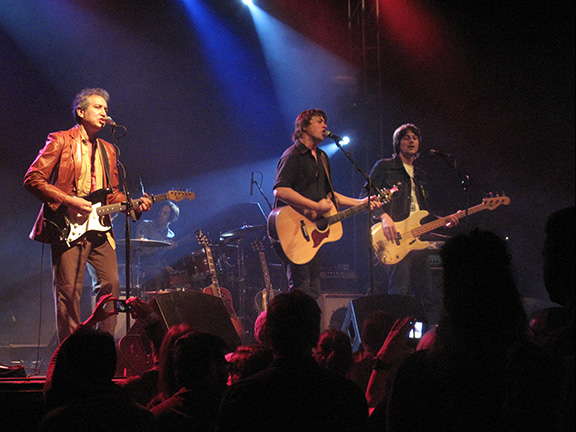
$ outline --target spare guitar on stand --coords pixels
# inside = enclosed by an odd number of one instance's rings
[[[242,323],[233,306],[233,300],[229,290],[220,286],[216,272],[216,267],[212,252],[211,245],[207,237],[201,230],[197,230],[196,234],[199,244],[203,246],[205,251],[211,281],[211,285],[203,289],[203,293],[218,297],[221,299],[230,317],[230,319],[241,341],[244,340],[244,331]]]
[[[263,275],[265,288],[256,294],[255,299],[254,299],[256,308],[259,314],[268,309],[268,305],[275,295],[282,293],[278,290],[274,290],[272,286],[267,262],[264,251],[264,244],[260,241],[255,241],[252,245],[254,251],[258,252]]]

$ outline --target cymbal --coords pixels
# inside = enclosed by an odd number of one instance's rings
[[[166,241],[148,239],[142,238],[136,239],[130,239],[130,243],[136,247],[165,247],[170,246],[170,243]],[[118,244],[125,244],[127,240],[123,239],[119,239],[115,241]]]
[[[240,228],[228,231],[220,235],[220,239],[227,239],[229,240],[235,238],[240,238],[249,233],[254,232],[263,231],[267,228],[263,225],[245,225]]]

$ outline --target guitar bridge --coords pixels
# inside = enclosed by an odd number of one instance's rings
[[[310,237],[306,226],[304,221],[302,220],[300,221],[301,229],[302,233],[304,237],[308,242],[310,241]]]

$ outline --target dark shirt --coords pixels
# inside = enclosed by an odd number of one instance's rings
[[[305,197],[317,202],[326,197],[330,191],[330,185],[322,161],[322,156],[326,162],[329,172],[330,170],[330,164],[327,154],[317,147],[317,154],[318,160],[313,156],[311,150],[304,145],[301,141],[297,141],[284,152],[278,163],[273,188],[286,187],[291,188]],[[275,208],[286,204],[276,199]]]
[[[206,394],[198,390],[194,391],[183,388],[171,397],[155,407],[151,409],[157,421],[157,432],[209,432],[214,430],[215,426],[216,416],[220,399],[214,395]]]
[[[415,352],[400,366],[387,407],[388,431],[435,432],[446,432],[477,431],[490,432],[535,431],[555,430],[553,426],[558,380],[554,365],[541,349],[532,344],[522,343],[511,348],[506,356],[499,356],[479,350],[448,355],[425,350]]]
[[[319,367],[311,356],[306,358],[296,359],[276,359],[270,367],[263,371],[231,386],[225,394],[218,416],[217,431],[222,432],[260,431],[291,432],[297,431],[332,432],[358,432],[366,430],[368,417],[367,403],[361,390],[356,384],[332,371]]]
[[[111,384],[107,387],[102,388],[73,399],[63,405],[48,412],[44,418],[39,430],[43,432],[60,432],[75,431],[98,432],[104,431],[109,432],[151,432],[156,430],[154,417],[151,412],[127,397],[117,386]]]
[[[406,219],[410,214],[411,192],[411,180],[406,170],[400,157],[396,157],[392,159],[381,159],[376,162],[371,170],[370,175],[374,187],[387,189],[397,186],[399,191],[395,193],[391,202],[383,205],[382,210],[374,210],[374,217],[380,217],[384,211],[396,222]],[[417,199],[420,210],[429,210],[427,199],[427,176],[425,172],[419,168],[415,166],[414,173]],[[365,187],[361,196],[366,196]]]

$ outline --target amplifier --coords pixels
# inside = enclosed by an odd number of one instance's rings
[[[321,292],[335,292],[354,293],[358,292],[357,277],[355,272],[349,270],[349,266],[345,265],[341,265],[331,268],[325,268],[321,270]]]

